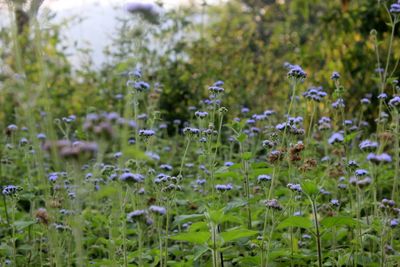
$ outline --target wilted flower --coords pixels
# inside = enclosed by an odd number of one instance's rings
[[[270,208],[274,210],[280,210],[284,209],[282,207],[276,199],[270,199],[272,200],[268,200],[264,201],[265,206],[268,208]]]

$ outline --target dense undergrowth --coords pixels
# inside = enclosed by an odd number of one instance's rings
[[[109,103],[106,89],[99,95],[87,96],[98,98],[101,105],[82,108],[73,104],[69,108],[71,112],[62,116],[53,111],[63,101],[47,88],[60,82],[56,77],[61,68],[51,68],[51,58],[41,57],[46,48],[39,39],[30,52],[39,58],[34,80],[24,71],[23,58],[16,56],[16,76],[8,79],[4,85],[15,89],[14,102],[2,111],[8,122],[3,128],[1,139],[0,266],[11,266],[343,266],[396,266],[400,263],[399,201],[400,157],[399,153],[400,113],[400,83],[394,76],[397,66],[392,60],[396,26],[399,22],[400,3],[383,3],[391,33],[388,39],[388,47],[383,48],[376,31],[370,32],[375,46],[377,70],[374,74],[364,73],[359,75],[376,75],[376,92],[352,101],[356,106],[348,107],[348,91],[339,72],[328,75],[326,88],[308,85],[313,73],[305,71],[299,66],[287,62],[279,75],[286,85],[283,89],[290,96],[287,102],[274,103],[275,99],[267,99],[263,106],[254,106],[237,103],[232,107],[226,104],[226,92],[230,90],[221,80],[207,86],[207,97],[196,105],[185,109],[187,120],[165,121],[166,110],[159,110],[164,87],[153,76],[147,81],[146,69],[128,68],[123,75],[104,74],[103,78],[116,80],[120,91]],[[21,57],[19,43],[24,42],[13,28],[14,52]],[[372,123],[366,121],[372,108],[378,115]],[[84,77],[99,77],[91,72]],[[74,106],[82,115],[74,115]],[[65,62],[64,72],[71,71]],[[71,87],[80,83],[72,79]],[[269,104],[281,107],[272,110]],[[84,105],[86,100],[80,99],[79,105]]]

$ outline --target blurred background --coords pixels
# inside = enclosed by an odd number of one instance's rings
[[[3,0],[0,5],[0,89],[1,121],[8,123],[15,121],[15,107],[21,104],[15,96],[18,86],[15,77],[23,77],[36,87],[44,78],[56,117],[68,114],[84,114],[93,109],[110,111],[118,108],[126,89],[126,72],[141,67],[146,80],[161,90],[160,108],[166,121],[188,119],[188,107],[198,105],[207,95],[207,87],[217,80],[225,81],[226,96],[224,105],[228,107],[232,116],[238,113],[243,106],[249,107],[253,113],[272,108],[279,111],[289,92],[284,62],[301,65],[309,74],[302,90],[312,86],[321,86],[330,93],[335,89],[329,77],[334,70],[341,73],[349,114],[356,107],[363,96],[371,97],[378,94],[378,69],[375,45],[379,45],[379,56],[386,57],[389,29],[386,24],[388,17],[383,5],[390,5],[393,1],[361,0],[177,0],[151,1],[96,0]],[[394,57],[392,66],[397,64],[400,54],[399,44],[396,38],[393,45]],[[15,54],[15,44],[23,55],[18,58]],[[370,109],[371,121],[377,111]],[[39,100],[36,113],[40,114],[40,96]]]

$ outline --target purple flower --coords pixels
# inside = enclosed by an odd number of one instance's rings
[[[291,65],[287,74],[288,78],[297,81],[302,81],[307,77],[307,73],[298,65]]]
[[[128,182],[132,182],[136,183],[143,182],[144,178],[144,176],[140,174],[134,173],[126,172],[121,175],[120,175],[119,179],[122,181]]]
[[[392,107],[396,107],[400,108],[400,96],[394,96],[389,102],[388,104]]]
[[[146,129],[142,129],[140,130],[139,131],[139,136],[148,137],[150,137],[155,135],[155,131],[154,130]]]
[[[368,171],[364,169],[358,169],[355,171],[355,175],[358,177],[364,176],[368,174]]]
[[[257,177],[257,181],[260,183],[261,182],[267,182],[271,181],[271,176],[267,175],[260,175]]]
[[[380,163],[388,163],[392,162],[392,157],[386,153],[379,154],[379,155],[373,153],[369,153],[367,157],[367,160],[377,164]]]
[[[341,98],[338,99],[338,100],[332,103],[332,107],[335,109],[343,108],[345,107],[345,103],[343,99]]]
[[[374,149],[378,147],[378,143],[373,141],[367,140],[362,141],[359,145],[359,148],[362,150],[369,150]]]
[[[342,143],[344,140],[344,136],[340,133],[334,133],[334,135],[333,133],[329,139],[328,138],[328,143],[332,145],[333,144],[338,143]]]
[[[392,13],[394,15],[399,15],[400,13],[400,3],[398,2],[399,3],[395,3],[390,6],[390,13]]]
[[[233,186],[230,184],[217,184],[215,187],[216,190],[219,191],[223,192],[225,191],[229,191],[233,189]]]
[[[8,185],[8,186],[3,187],[2,194],[6,196],[12,196],[16,194],[17,192],[22,190],[22,188],[17,186],[12,185]]]
[[[149,207],[149,210],[154,213],[160,215],[165,215],[166,213],[166,208],[164,207],[153,205]]]
[[[336,71],[334,71],[331,76],[331,80],[336,81],[340,78],[340,74]]]

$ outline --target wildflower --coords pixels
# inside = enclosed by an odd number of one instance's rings
[[[150,129],[143,129],[139,130],[139,136],[147,137],[147,138],[155,135],[155,131]]]
[[[154,213],[160,215],[165,215],[166,213],[166,208],[164,207],[152,205],[152,206],[149,207],[149,210]]]
[[[335,109],[343,108],[345,107],[345,103],[343,99],[341,98],[339,98],[339,99],[332,103],[332,107]]]
[[[246,113],[250,112],[250,109],[246,107],[244,107],[241,109],[241,113],[245,114]]]
[[[334,71],[331,76],[331,80],[336,81],[340,79],[340,74],[336,71]]]
[[[328,138],[328,143],[332,145],[336,143],[342,143],[344,140],[344,136],[340,133],[334,133],[334,135],[333,133],[329,139]]]
[[[143,182],[144,178],[144,176],[140,174],[136,173],[124,172],[119,178],[121,181],[130,182],[138,183]]]
[[[371,184],[372,182],[371,178],[369,177],[367,177],[363,179],[356,182],[357,186],[361,188],[362,188]]]
[[[262,146],[268,148],[272,148],[277,144],[274,142],[269,140],[265,140],[262,142]]]
[[[40,133],[37,135],[37,139],[42,140],[42,141],[46,139],[46,135],[44,133]]]
[[[334,206],[336,206],[336,207],[340,205],[340,204],[339,200],[335,199],[333,199],[329,202]]]
[[[196,111],[195,114],[195,116],[201,119],[206,117],[208,116],[208,112],[204,111]]]
[[[183,133],[186,135],[198,135],[200,134],[200,130],[196,128],[188,127],[187,127],[183,129]]]
[[[306,72],[299,66],[297,65],[291,65],[288,73],[287,74],[288,78],[295,81],[303,81],[307,76]]]
[[[51,182],[55,182],[58,178],[58,173],[54,172],[52,174],[51,172],[48,176],[48,180]]]
[[[260,183],[261,182],[267,182],[271,181],[271,176],[267,175],[260,175],[257,177],[257,181]]]
[[[198,185],[204,185],[206,182],[206,180],[204,179],[197,179],[196,182]]]
[[[10,185],[6,186],[4,186],[2,192],[3,195],[8,196],[13,196],[17,194],[17,192],[22,190],[22,188],[18,186]]]
[[[385,93],[380,93],[382,94],[379,94],[377,98],[380,99],[385,99],[389,96]]]
[[[217,184],[215,187],[216,190],[221,192],[228,191],[232,190],[233,188],[234,187],[230,184]]]
[[[364,176],[368,174],[368,171],[364,169],[358,169],[355,171],[355,175],[358,177]]]
[[[270,199],[272,200],[268,200],[264,201],[265,206],[268,208],[275,210],[280,210],[284,209],[282,207],[276,199]]]
[[[351,159],[348,163],[348,166],[351,168],[357,168],[359,166],[357,162],[358,161],[352,160]]]
[[[226,163],[225,161],[224,166],[229,167],[234,165],[234,163],[229,161],[227,162]]]
[[[322,87],[312,87],[307,90],[307,91],[303,93],[303,96],[307,99],[312,100],[318,102],[322,101],[322,100],[327,94],[328,93],[324,92]]]
[[[394,108],[396,108],[394,107],[400,108],[400,96],[395,96],[388,102],[389,106],[390,106]]]
[[[208,88],[210,92],[214,93],[215,94],[222,93],[224,92],[224,88],[222,88],[223,83],[224,84],[222,81],[218,81],[213,84],[213,85]]]
[[[162,169],[166,171],[172,171],[173,167],[171,165],[167,164],[161,164],[160,167],[160,169]]]
[[[373,141],[367,140],[362,141],[359,145],[359,148],[364,151],[366,150],[370,150],[375,149],[378,147],[378,143]]]
[[[399,225],[399,221],[396,219],[392,219],[390,222],[390,227],[393,228],[397,227]]]
[[[367,160],[377,164],[380,163],[390,163],[392,160],[391,156],[386,153],[384,153],[377,155],[373,153],[369,153],[367,157]]]
[[[127,214],[127,220],[131,222],[140,220],[141,219],[146,216],[146,211],[144,210],[136,210]]]
[[[121,157],[122,157],[122,152],[117,152],[115,153],[114,154],[114,158],[117,159]]]
[[[396,3],[395,3],[390,6],[390,11],[389,9],[390,13],[392,13],[393,15],[397,15],[396,16],[400,14],[400,2]]]
[[[291,190],[295,192],[301,193],[302,191],[301,185],[299,184],[294,184],[291,183],[287,184],[287,187]]]
[[[372,102],[367,98],[363,98],[360,100],[361,104],[366,105],[370,104]]]

